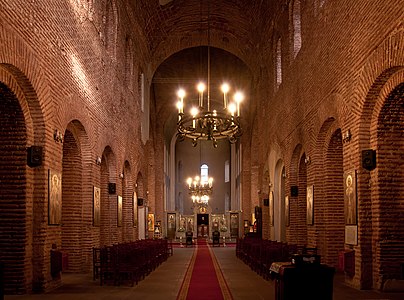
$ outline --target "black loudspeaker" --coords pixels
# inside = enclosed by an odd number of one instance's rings
[[[362,150],[362,167],[365,169],[370,171],[376,168],[376,150],[368,149],[366,150]]]
[[[269,199],[267,198],[265,199],[263,199],[263,205],[265,206],[269,206]]]
[[[32,146],[27,148],[27,165],[30,167],[36,167],[41,165],[42,163],[42,146]]]
[[[109,183],[108,186],[108,190],[109,194],[115,194],[116,192],[116,183]]]
[[[143,206],[144,205],[143,202],[144,202],[142,198],[138,198],[137,201],[138,206]]]
[[[291,196],[293,197],[297,197],[298,195],[298,186],[291,186]]]

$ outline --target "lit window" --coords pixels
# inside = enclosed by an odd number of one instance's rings
[[[201,167],[201,182],[208,182],[209,179],[208,174],[208,166],[205,164],[204,163]]]
[[[278,88],[281,83],[282,83],[282,62],[281,43],[281,39],[279,38],[276,45],[276,84]]]
[[[300,51],[301,47],[301,19],[300,6],[300,2],[301,1],[297,0],[293,2],[293,52],[294,56],[292,57],[296,58],[298,52]]]
[[[228,160],[226,161],[225,162],[225,181],[226,183],[230,181],[230,165]]]

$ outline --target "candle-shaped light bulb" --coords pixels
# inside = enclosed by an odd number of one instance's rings
[[[181,104],[179,109],[181,109],[180,113],[183,113],[184,104],[185,90],[183,89],[179,89],[177,93],[178,98],[179,96],[179,101]]]
[[[240,103],[243,101],[244,97],[243,93],[239,92],[236,92],[234,96],[234,99],[236,103],[237,115],[238,116],[240,116]]]
[[[203,107],[203,94],[205,90],[206,87],[204,83],[202,82],[201,82],[197,85],[197,89],[199,93],[199,106],[202,107]]]
[[[188,183],[189,188],[191,188],[192,180],[192,178],[188,178],[187,181],[187,185]]]
[[[190,112],[193,118],[194,118],[193,121],[193,128],[197,127],[196,126],[196,122],[195,117],[199,112],[198,108],[197,107],[193,107]]]
[[[228,109],[232,116],[234,116],[234,115],[236,111],[236,104],[234,103],[230,103],[228,107]]]
[[[179,89],[177,93],[177,96],[181,99],[183,99],[185,96],[185,90],[183,89]]]
[[[209,179],[209,187],[211,188],[213,183],[213,179],[211,176]]]
[[[180,99],[177,103],[178,112],[181,113],[183,112],[183,103]]]
[[[229,92],[230,88],[228,84],[227,83],[223,83],[221,86],[221,89],[223,93],[224,107],[225,110],[227,107],[227,93]]]

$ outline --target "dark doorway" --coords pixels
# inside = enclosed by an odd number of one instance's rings
[[[198,233],[198,237],[208,237],[209,233],[209,214],[197,214],[197,223]]]

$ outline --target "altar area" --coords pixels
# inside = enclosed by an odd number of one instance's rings
[[[229,241],[238,238],[242,234],[241,230],[240,218],[241,212],[229,211],[223,214],[213,214],[211,208],[207,205],[205,206],[198,206],[194,208],[193,214],[189,215],[184,215],[179,212],[174,211],[170,212],[166,212],[166,229],[167,227],[166,237],[170,239],[181,241],[185,241],[186,232],[192,232],[194,238],[206,238],[212,241],[212,234],[216,231],[220,232],[220,238],[224,238]]]

